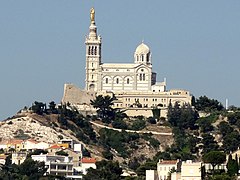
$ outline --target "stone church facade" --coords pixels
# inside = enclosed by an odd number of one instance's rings
[[[64,95],[62,101],[64,103],[68,102],[76,107],[81,111],[85,111],[89,113],[94,111],[90,104],[90,99],[94,99],[96,95],[115,95],[117,99],[114,103],[114,107],[124,109],[126,113],[130,116],[144,115],[145,116],[152,116],[152,109],[157,108],[161,110],[161,116],[166,117],[167,109],[170,102],[173,104],[178,101],[180,104],[191,103],[191,96],[189,91],[181,90],[166,90],[166,82],[156,82],[156,73],[152,71],[151,51],[149,47],[142,42],[136,49],[134,53],[134,63],[103,63],[101,53],[102,38],[97,33],[97,27],[95,23],[95,10],[91,8],[91,23],[89,29],[89,33],[86,38],[85,42],[86,48],[86,64],[85,71],[86,69],[85,90],[81,90],[72,84],[65,84],[64,89]]]

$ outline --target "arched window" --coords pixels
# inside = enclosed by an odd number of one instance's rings
[[[88,55],[92,54],[91,53],[91,47],[89,45],[88,50]]]
[[[92,75],[92,80],[94,76],[95,75]]]
[[[143,62],[144,60],[144,55],[141,55],[141,58]]]
[[[142,80],[142,74],[140,74],[139,79],[141,82]]]
[[[95,46],[95,49],[94,54],[97,55],[97,46]]]
[[[91,55],[95,54],[94,53],[94,47],[92,45],[91,50]]]
[[[149,52],[147,55],[147,60],[145,61],[149,62]]]
[[[127,78],[127,84],[129,84],[129,78]]]
[[[106,84],[108,84],[108,78],[106,78]]]
[[[143,78],[143,81],[145,81],[145,74],[142,74]]]
[[[119,78],[117,78],[116,81],[117,84],[119,84]]]

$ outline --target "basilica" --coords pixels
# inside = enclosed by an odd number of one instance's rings
[[[170,103],[174,104],[176,102],[182,104],[187,103],[191,103],[191,96],[189,91],[176,89],[174,90],[166,90],[166,81],[161,82],[157,82],[156,77],[156,73],[152,71],[151,50],[146,44],[142,43],[138,45],[134,53],[134,59],[132,63],[103,63],[101,53],[102,38],[97,33],[97,28],[95,20],[95,10],[92,8],[90,12],[90,22],[89,33],[86,37],[85,43],[86,47],[86,66],[85,68],[86,72],[85,87],[84,91],[72,84],[64,84],[64,93],[62,101],[64,103],[69,103],[76,107],[81,111],[87,114],[92,114],[96,111],[90,104],[90,100],[95,98],[98,95],[107,95],[114,96],[118,99],[114,103],[114,107],[125,110],[127,115],[132,116],[142,115],[148,117],[153,116],[152,109],[160,109],[161,116],[166,117],[167,113],[167,108]]]

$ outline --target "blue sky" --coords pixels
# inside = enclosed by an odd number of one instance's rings
[[[187,0],[130,0],[113,1],[109,0],[37,0],[0,0],[0,7],[0,83],[0,119],[4,119],[15,114],[20,109],[26,106],[30,106],[33,101],[49,102],[53,100],[57,103],[61,101],[64,83],[73,83],[84,89],[85,69],[85,36],[88,32],[89,22],[89,12],[91,7],[95,7],[98,32],[103,38],[102,52],[103,56],[103,62],[133,62],[133,54],[138,44],[143,40],[151,48],[152,54],[153,70],[158,73],[158,80],[162,81],[165,76],[167,79],[168,89],[177,88],[190,90],[196,97],[203,95],[225,102],[225,98],[229,98],[229,103],[240,107],[240,85],[239,81],[240,53],[240,0],[203,0],[199,1]]]

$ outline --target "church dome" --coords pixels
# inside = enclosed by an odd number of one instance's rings
[[[135,53],[138,54],[146,54],[150,53],[150,49],[149,48],[146,44],[142,43],[136,48],[136,49]]]

